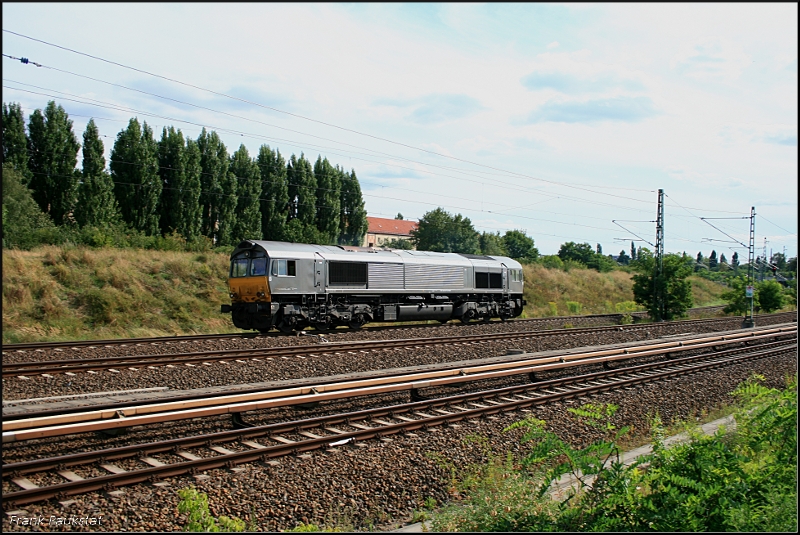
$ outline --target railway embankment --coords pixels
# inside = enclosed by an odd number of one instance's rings
[[[3,250],[3,343],[55,340],[99,339],[235,332],[229,316],[219,313],[219,305],[227,301],[226,280],[229,260],[227,254],[219,252],[188,252],[51,246],[28,251]],[[538,264],[525,265],[525,296],[528,303],[523,316],[535,317],[627,312],[637,310],[633,301],[631,274],[622,271],[603,273],[587,269],[551,270]],[[725,287],[700,278],[692,278],[695,306],[718,305]]]

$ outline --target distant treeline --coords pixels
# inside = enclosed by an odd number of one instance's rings
[[[207,242],[215,246],[234,245],[243,239],[282,240],[307,243],[360,245],[367,228],[366,210],[355,170],[347,171],[319,156],[313,165],[303,154],[285,160],[280,151],[263,144],[254,159],[243,144],[231,156],[216,132],[203,129],[197,140],[186,137],[172,126],[163,128],[158,141],[147,123],[131,118],[127,127],[117,134],[107,170],[103,143],[93,118],[87,125],[81,146],[72,130],[72,122],[63,108],[51,100],[43,111],[39,108],[30,115],[27,129],[20,104],[3,104],[3,168],[15,171],[22,186],[29,189],[35,203],[57,228],[107,229],[124,227],[144,237],[179,236],[188,243]],[[77,154],[83,148],[82,169],[77,169]],[[4,197],[4,224],[8,214]]]

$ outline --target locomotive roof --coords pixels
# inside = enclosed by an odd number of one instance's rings
[[[343,261],[370,262],[441,264],[472,266],[496,266],[501,262],[511,269],[520,269],[521,265],[517,261],[507,257],[425,251],[374,248],[366,247],[337,246],[258,240],[244,240],[233,250],[232,257],[243,251],[252,249],[257,247],[265,251],[270,257],[281,258],[312,259],[318,254],[327,260]]]

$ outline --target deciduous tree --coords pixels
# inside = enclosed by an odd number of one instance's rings
[[[781,309],[784,305],[783,287],[777,282],[773,280],[768,280],[758,283],[757,286],[758,304],[760,309],[768,313]]]
[[[710,270],[714,271],[718,268],[718,263],[717,254],[715,250],[712,250],[708,260],[708,265]]]
[[[162,182],[158,173],[158,148],[151,129],[145,121],[141,128],[138,119],[134,118],[129,121],[128,127],[119,133],[112,149],[110,165],[112,176],[114,180],[114,191],[123,220],[135,229],[150,235],[157,235],[160,229],[158,208],[162,189]]]
[[[2,237],[3,247],[27,249],[39,244],[36,238],[36,232],[55,230],[50,218],[39,207],[37,203],[33,200],[32,193],[25,184],[25,179],[20,172],[10,164],[3,164],[2,175],[3,184],[2,207],[3,212]]]
[[[367,214],[360,186],[355,171],[351,169],[349,174],[337,166],[336,169],[339,173],[341,188],[340,219],[340,232],[339,243],[343,245],[361,245],[368,228]]]
[[[286,239],[286,225],[288,218],[288,206],[289,198],[288,191],[286,162],[281,155],[279,150],[273,150],[267,145],[261,145],[257,159],[257,164],[260,170],[262,187],[261,201],[262,235],[265,240],[281,241]]]
[[[317,207],[316,220],[316,226],[325,244],[335,244],[340,236],[339,227],[341,216],[341,183],[339,175],[327,159],[320,156],[315,163],[313,172],[317,183],[316,198]]]
[[[693,305],[691,285],[687,278],[692,272],[691,267],[679,255],[673,254],[664,255],[662,261],[662,274],[656,278],[654,270],[655,266],[655,259],[650,251],[644,250],[639,254],[634,266],[638,273],[633,276],[634,283],[633,290],[635,301],[648,309],[650,316],[655,320],[669,320],[680,317]],[[654,296],[657,291],[664,297],[663,312]]]
[[[3,102],[2,115],[2,163],[19,172],[27,185],[30,181],[30,172],[28,166],[29,157],[28,150],[28,141],[25,129],[24,116],[20,104],[16,103],[7,104]]]
[[[237,201],[235,210],[236,218],[233,228],[234,244],[244,239],[261,239],[261,218],[260,207],[261,185],[261,174],[257,164],[250,157],[246,147],[242,144],[238,150],[231,157],[230,171],[237,179]]]
[[[91,118],[83,134],[82,160],[82,179],[77,192],[77,201],[74,213],[77,223],[82,226],[92,226],[100,228],[106,228],[119,220],[119,210],[114,194],[114,185],[110,175],[106,170],[106,161],[104,157],[104,146],[99,134],[99,130]]]
[[[38,109],[31,114],[28,131],[29,167],[31,175],[30,185],[35,199],[43,211],[49,214],[57,225],[63,224],[74,206],[78,177],[75,173],[78,152],[80,146],[72,129],[72,122],[62,106],[56,106],[55,101],[49,101],[44,113]]]
[[[738,252],[735,251],[731,258],[731,262],[730,264],[733,269],[738,272],[739,264],[740,266]]]
[[[535,245],[534,239],[526,235],[523,231],[517,230],[511,230],[506,232],[503,238],[504,244],[509,256],[515,259],[525,261],[535,261],[539,256],[539,252]]]
[[[295,214],[292,214],[305,226],[312,226],[316,228],[317,198],[316,200],[317,185],[310,162],[301,154],[300,159],[292,155],[287,165],[287,174],[289,198],[289,202],[295,204]]]
[[[482,232],[479,237],[479,243],[480,253],[484,255],[501,256],[510,256],[505,246],[503,239],[499,233],[492,233]]]
[[[217,133],[213,131],[208,133],[204,127],[196,142],[200,153],[201,185],[200,201],[201,211],[201,234],[213,240],[218,244],[220,243],[219,229],[220,221],[229,217],[228,213],[222,214],[230,204],[223,196],[223,189],[231,190],[230,182],[228,178],[229,156],[225,146],[220,139]]]
[[[570,241],[562,244],[557,254],[563,261],[568,260],[572,260],[587,265],[592,259],[595,253],[589,243],[578,244]]]
[[[420,220],[416,229],[411,231],[412,239],[419,250],[446,252],[466,253],[475,254],[479,249],[479,235],[468,218],[464,217],[460,214],[453,216],[442,208],[438,208],[425,214]]]

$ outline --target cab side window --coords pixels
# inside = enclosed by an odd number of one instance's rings
[[[296,260],[284,260],[273,260],[272,265],[272,269],[271,273],[275,276],[289,276],[293,277],[296,276]]]

